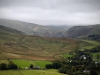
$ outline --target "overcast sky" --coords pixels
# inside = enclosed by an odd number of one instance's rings
[[[0,18],[9,19],[24,21],[29,22],[36,23],[42,25],[79,25],[96,24],[100,24],[100,0],[0,0]]]

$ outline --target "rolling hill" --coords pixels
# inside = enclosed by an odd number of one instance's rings
[[[78,45],[78,41],[72,39],[56,38],[41,37],[35,36],[26,35],[24,34],[20,31],[15,30],[7,27],[1,26],[0,27],[0,58],[3,59],[23,59],[38,60],[50,60],[57,59],[62,57],[62,54],[67,53],[73,50],[77,50],[76,49]]]
[[[97,25],[93,25],[85,26],[75,26],[71,28],[67,31],[65,33],[66,37],[73,38],[88,38],[89,40],[91,37],[93,41],[93,38],[96,38],[96,36],[98,40],[100,37],[100,24]],[[94,37],[92,37],[92,36],[93,36]]]
[[[80,48],[82,50],[83,48],[87,48],[91,46],[92,48],[93,44],[89,44],[88,42],[81,41],[73,39],[63,38],[55,38],[38,36],[28,35],[24,34],[26,33],[21,32],[21,30],[19,31],[6,26],[7,27],[0,25],[0,58],[5,59],[10,59],[8,58],[17,59],[22,59],[39,60],[52,60],[60,58],[62,58],[63,55],[65,55],[71,51],[72,51],[76,50]],[[66,35],[66,37],[73,38],[80,38],[78,37],[82,38],[89,37],[91,34],[93,37],[94,33],[95,35],[99,35],[100,33],[99,34],[99,29],[100,25],[94,25],[90,26],[76,26],[69,29],[64,35]],[[24,22],[15,21],[18,22],[16,23],[14,22],[15,26],[14,24],[15,27],[18,26],[18,28],[22,28],[20,26],[20,24],[16,24],[18,23],[22,23],[22,25],[24,25],[27,23],[23,24],[23,23]],[[6,22],[9,26],[10,24]],[[31,28],[33,27],[28,26]],[[11,27],[13,25],[12,23]],[[33,24],[32,26],[34,26]]]
[[[70,28],[70,26],[44,26],[32,23],[24,22],[15,20],[1,19],[0,20],[0,25],[2,25],[10,28],[15,29],[19,31],[21,31],[26,34],[29,35],[41,36],[48,37],[60,37],[66,30]]]

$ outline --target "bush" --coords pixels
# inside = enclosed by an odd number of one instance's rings
[[[7,65],[5,63],[1,63],[0,66],[0,70],[6,70],[7,69]]]
[[[13,64],[9,64],[8,67],[8,69],[18,69],[17,65]]]

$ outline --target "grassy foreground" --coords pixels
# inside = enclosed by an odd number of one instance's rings
[[[0,75],[66,75],[64,74],[58,73],[58,71],[53,69],[51,70],[20,70],[22,71],[16,70],[12,70],[4,71],[0,71]]]

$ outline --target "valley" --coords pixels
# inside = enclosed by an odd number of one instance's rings
[[[0,0],[0,75],[100,75],[100,0]]]
[[[76,54],[77,56],[77,52],[88,52],[93,56],[93,60],[95,61],[99,61],[98,57],[99,53],[98,51],[98,53],[93,50],[96,50],[97,48],[97,52],[100,45],[99,38],[96,36],[93,35],[100,35],[95,33],[91,34],[93,36],[90,36],[91,38],[88,37],[90,34],[83,36],[83,34],[79,36],[80,35],[76,36],[78,31],[74,30],[76,31],[75,34],[76,34],[74,38],[72,34],[74,32],[69,33],[69,36],[71,35],[73,37],[71,37],[65,36],[65,32],[64,31],[63,35],[58,35],[62,37],[49,37],[38,35],[39,36],[33,35],[28,35],[25,33],[21,31],[11,28],[7,27],[3,25],[0,25],[0,64],[5,63],[8,65],[9,64],[9,60],[11,61],[19,67],[22,69],[20,70],[8,70],[4,72],[5,71],[0,71],[0,74],[4,75],[8,74],[8,75],[12,74],[15,75],[17,74],[22,75],[22,74],[25,75],[29,74],[30,75],[35,74],[40,75],[38,74],[42,75],[42,73],[44,73],[48,75],[62,75],[61,73],[58,73],[58,70],[50,69],[46,69],[46,65],[48,64],[52,64],[55,60],[65,61],[66,62],[65,60],[69,60],[67,59],[71,57],[73,58]],[[34,66],[38,66],[37,65],[41,67],[41,70],[25,70],[25,66],[26,67],[30,68],[29,67],[32,63]],[[72,30],[70,29],[69,29],[68,32]],[[13,74],[15,73],[16,71],[16,74]],[[94,29],[96,30],[95,27]],[[92,31],[94,31],[93,29]],[[62,74],[64,75],[66,74]],[[77,27],[76,28],[77,30]],[[81,28],[80,29],[81,31]]]
[[[1,25],[0,29],[1,27],[0,33],[3,33],[1,34],[0,35],[0,58],[3,59],[10,59],[8,58],[15,59],[23,59],[38,60],[52,60],[62,58],[62,55],[78,49],[79,48],[83,49],[84,48],[88,49],[90,46],[92,49],[92,46],[96,45],[94,44],[99,45],[99,41],[97,44],[94,40],[94,42],[90,41],[83,40],[83,41],[73,39],[65,38],[58,38],[42,37],[36,36],[26,35],[15,30],[7,28],[8,27],[2,27]]]
[[[26,35],[22,33],[19,34],[18,31],[12,32],[9,31],[13,29],[8,29],[8,31],[5,26],[4,28],[1,26],[2,30],[0,30],[1,34],[2,32],[3,34],[4,35],[0,34],[0,58],[14,58],[23,59],[42,60],[52,60],[58,58],[60,58],[61,57],[63,53],[67,53],[71,51],[71,50],[75,50],[77,46],[77,41],[76,41],[72,39],[56,38],[41,37],[35,36]],[[4,32],[3,29],[5,29],[6,29]]]

